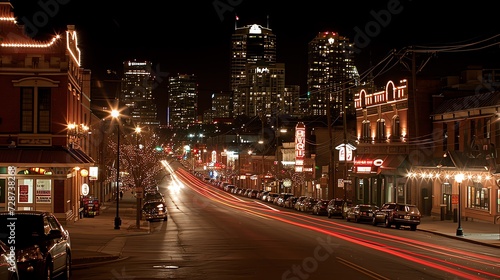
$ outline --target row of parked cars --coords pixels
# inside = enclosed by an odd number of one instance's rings
[[[381,207],[369,204],[360,204],[354,205],[351,201],[337,198],[329,200],[316,198],[307,196],[296,196],[291,193],[277,193],[261,190],[239,188],[229,183],[219,182],[221,183],[214,183],[215,186],[228,192],[250,198],[258,199],[281,207],[293,209],[302,212],[310,213],[314,215],[323,215],[329,218],[337,217],[348,221],[359,222],[367,222],[377,226],[382,224],[386,227],[392,227],[399,228],[403,226],[408,227],[413,231],[416,230],[418,225],[420,224],[421,214],[419,210],[415,205],[396,203],[386,203]]]
[[[421,214],[419,210],[415,205],[396,203],[386,203],[381,207],[370,204],[360,204],[353,206],[354,205],[349,205],[344,215],[347,221],[362,222],[368,222],[375,226],[382,224],[386,227],[391,227],[393,226],[398,229],[402,226],[411,228],[409,230],[415,231],[421,220]]]
[[[144,200],[142,208],[143,217],[148,221],[162,221],[160,220],[167,221],[168,219],[168,213],[165,201],[164,195],[160,191],[158,186],[154,185],[155,186],[150,186],[145,189],[144,196]]]

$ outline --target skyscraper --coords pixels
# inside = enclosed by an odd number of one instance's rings
[[[157,109],[152,92],[153,86],[152,63],[148,61],[133,61],[124,61],[124,74],[121,101],[129,108],[130,116],[135,125],[146,125],[159,126],[160,122],[157,118]]]
[[[231,71],[231,90],[233,91],[234,111],[234,115],[235,117],[246,112],[241,107],[245,102],[242,95],[243,85],[248,85],[247,76],[247,65],[255,65],[258,63],[276,63],[276,36],[273,34],[271,29],[255,24],[237,28],[235,28],[235,32],[232,36]]]
[[[185,128],[196,123],[197,119],[198,90],[197,79],[195,75],[181,74],[176,74],[178,75],[169,77],[169,84],[168,125],[170,127],[181,128]]]
[[[354,115],[353,96],[353,88],[359,84],[359,75],[353,61],[353,46],[346,37],[341,36],[337,33],[333,32],[320,32],[308,45],[308,74],[307,81],[309,104],[309,113],[314,116],[325,116],[327,112],[328,97],[330,100],[330,112],[333,117],[339,116],[342,109],[343,92],[345,92],[347,111],[348,114]]]
[[[271,117],[283,111],[284,104],[283,100],[285,89],[285,67],[283,63],[266,63],[260,62],[255,64],[247,64],[246,71],[246,82],[238,86],[239,99],[240,101],[237,107],[235,106],[235,116],[243,114],[249,116],[260,116]]]

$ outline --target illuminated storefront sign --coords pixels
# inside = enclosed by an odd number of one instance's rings
[[[367,174],[372,173],[372,169],[380,167],[383,163],[383,159],[374,159],[376,160],[368,159],[363,159],[361,160],[354,160],[354,165],[356,174],[357,173],[362,173]]]
[[[295,138],[295,171],[298,172],[303,172],[304,159],[305,155],[305,135],[306,135],[304,123],[300,122],[301,123],[298,123],[296,127]]]
[[[217,162],[217,151],[213,150],[211,153],[211,162]]]
[[[89,168],[89,180],[97,180],[98,178],[98,167],[92,166],[90,167]]]
[[[339,151],[339,161],[346,161],[346,154],[347,156],[347,161],[352,161],[353,159],[353,150],[356,150],[356,147],[351,144],[341,144],[335,147],[335,149]]]

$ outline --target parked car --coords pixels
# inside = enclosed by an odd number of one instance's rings
[[[316,204],[313,205],[312,210],[312,214],[317,215],[327,215],[327,208],[329,201],[330,200],[321,199],[319,200],[318,200]]]
[[[263,191],[259,191],[259,193],[258,193],[256,198],[262,200],[264,196],[266,196],[269,192],[270,191],[266,191],[262,190]]]
[[[275,198],[276,198],[280,195],[277,193],[269,193],[266,197],[266,201],[270,203],[273,203]]]
[[[294,205],[294,209],[298,211],[300,211],[300,205],[302,205],[303,201],[308,197],[306,196],[302,196],[298,197],[298,198],[295,204]]]
[[[145,202],[142,208],[143,215],[146,220],[149,221],[155,221],[160,220],[167,221],[168,219],[168,214],[166,206],[164,202],[155,201]]]
[[[293,196],[288,197],[285,201],[283,206],[285,207],[283,208],[294,208],[294,206],[298,198],[299,197]]]
[[[159,192],[159,186],[157,185],[151,185],[149,186],[148,186],[144,188],[144,192]]]
[[[274,200],[277,202],[273,203],[277,205],[277,206],[284,207],[284,203],[287,198],[293,196],[293,194],[291,193],[280,193],[277,199]]]
[[[247,194],[248,197],[251,198],[256,198],[259,191],[257,190],[250,190]]]
[[[308,213],[312,212],[312,209],[315,203],[316,204],[318,201],[318,199],[311,197],[307,197],[309,198],[304,199],[301,204],[300,207],[300,211],[303,212],[308,212]]]
[[[17,280],[19,279],[17,267],[17,263],[15,259],[16,258],[11,258],[12,254],[15,254],[15,252],[11,252],[10,249],[4,242],[0,241],[0,280]]]
[[[153,201],[161,202],[165,202],[164,195],[161,193],[157,191],[151,191],[149,192],[145,192],[144,195],[144,202],[155,202]]]
[[[408,226],[413,231],[415,231],[420,223],[421,219],[421,214],[417,206],[409,204],[389,203],[385,203],[379,210],[375,212],[374,218],[372,220],[373,225],[377,225],[380,223],[384,223],[385,227],[390,227],[393,225],[398,229],[402,226]]]
[[[236,186],[232,184],[226,184],[228,185],[224,186],[223,190],[228,192],[232,192],[232,190],[236,188]]]
[[[71,267],[72,259],[70,234],[60,223],[53,213],[42,211],[36,211],[21,210],[13,212],[7,211],[0,211],[0,241],[10,246],[15,242],[15,249],[19,279],[52,279],[60,276],[64,279],[70,279],[71,275]]]
[[[343,219],[346,217],[346,213],[349,208],[350,207],[354,206],[351,201],[336,198],[329,201],[327,209],[327,214],[328,218],[337,217],[339,217]]]
[[[346,214],[346,220],[349,221],[353,220],[355,222],[372,222],[373,220],[374,214],[378,209],[378,207],[374,205],[366,204],[360,204],[353,207],[350,207]]]

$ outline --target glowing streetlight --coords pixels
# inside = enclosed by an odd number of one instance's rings
[[[140,132],[141,134],[141,127],[137,127],[139,126],[135,127],[136,139],[136,145],[138,149],[139,147],[138,139]]]
[[[114,229],[120,229],[121,223],[121,219],[119,215],[119,203],[120,199],[119,194],[120,194],[119,183],[119,177],[120,169],[119,171],[120,157],[120,127],[119,120],[120,112],[116,110],[112,110],[111,114],[112,118],[116,119],[118,123],[117,132],[117,153],[116,174],[116,215],[114,223]]]
[[[463,236],[463,230],[461,226],[461,184],[464,178],[464,174],[460,173],[455,175],[455,180],[458,184],[458,226],[456,232],[456,236]]]

